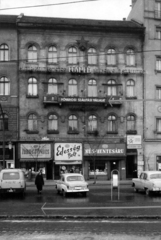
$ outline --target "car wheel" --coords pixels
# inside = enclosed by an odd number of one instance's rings
[[[67,194],[63,189],[62,192],[63,197],[67,197]]]
[[[150,194],[150,192],[148,188],[144,190],[146,191],[145,192],[148,197]]]

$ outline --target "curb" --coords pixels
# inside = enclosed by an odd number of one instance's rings
[[[24,215],[1,215],[0,218],[0,220],[38,220],[87,220],[125,220],[161,220],[161,215],[151,215],[153,216],[147,215],[141,215],[135,216],[137,215],[131,216],[125,216],[121,215],[115,216],[94,216],[96,215],[91,216],[85,215],[86,216],[76,215],[62,215],[64,216],[56,215],[30,215],[32,216]]]

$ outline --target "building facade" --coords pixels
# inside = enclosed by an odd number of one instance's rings
[[[144,136],[143,140],[144,144],[144,155],[145,169],[152,170],[161,170],[161,152],[160,148],[161,144],[161,94],[160,96],[161,89],[161,48],[161,0],[134,0],[132,4],[132,9],[128,17],[129,20],[136,21],[145,26],[145,31],[144,54],[144,67],[145,71],[144,76],[145,80],[144,97]]]
[[[143,136],[143,114],[144,80],[143,57],[144,28],[141,24],[130,21],[112,21],[69,19],[30,17],[22,15],[16,17],[17,39],[17,52],[13,45],[13,49],[18,56],[17,83],[13,86],[18,86],[18,134],[16,160],[15,166],[28,170],[36,171],[41,167],[47,179],[58,179],[62,172],[82,172],[86,179],[93,178],[96,173],[97,179],[110,179],[112,170],[118,170],[121,179],[132,178],[135,170],[143,168],[143,157],[141,149],[141,140]],[[136,141],[137,145],[130,143]]]
[[[16,155],[18,151],[17,146],[17,142],[19,137],[18,118],[18,107],[19,103],[18,94],[18,47],[17,49],[18,43],[16,22],[17,16],[0,16],[0,169],[7,167],[7,168],[12,167],[16,167]]]

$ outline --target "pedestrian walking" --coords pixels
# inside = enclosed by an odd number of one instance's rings
[[[42,170],[40,170],[35,179],[35,186],[36,184],[38,194],[41,194],[44,183],[43,175],[42,174]]]

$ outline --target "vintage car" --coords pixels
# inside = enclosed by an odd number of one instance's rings
[[[146,195],[148,195],[153,192],[161,193],[161,171],[142,171],[139,178],[133,178],[132,181],[132,185],[134,189],[135,192],[141,191],[145,191]]]
[[[88,184],[84,179],[83,175],[76,173],[66,173],[61,175],[61,179],[56,182],[56,188],[58,193],[62,193],[64,197],[66,197],[68,193],[80,193],[84,196],[86,196],[87,192],[89,191],[88,186]]]
[[[14,192],[19,193],[23,196],[24,196],[26,189],[26,182],[25,178],[24,173],[21,169],[4,169],[0,171],[0,193]]]

